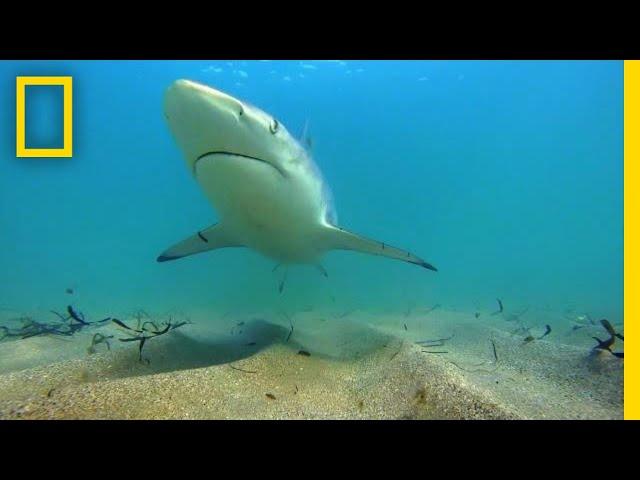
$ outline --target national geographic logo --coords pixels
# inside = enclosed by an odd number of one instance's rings
[[[20,76],[16,78],[16,157],[23,157],[39,158],[54,157],[72,157],[72,127],[73,123],[72,114],[72,77],[68,76]],[[63,144],[62,148],[26,148],[25,121],[25,91],[27,86],[63,86]]]

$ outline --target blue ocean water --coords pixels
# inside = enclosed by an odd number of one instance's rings
[[[69,302],[66,288],[74,288],[74,301],[84,310],[249,309],[324,307],[399,310],[410,304],[441,304],[450,308],[494,310],[497,297],[510,307],[532,307],[562,311],[568,307],[619,323],[623,314],[623,63],[610,61],[1,61],[0,71],[0,307],[22,310],[59,308]],[[273,114],[294,134],[302,131],[307,120],[313,141],[313,156],[333,190],[340,226],[413,252],[439,267],[437,273],[396,261],[349,252],[329,252],[324,262],[330,278],[326,279],[310,266],[291,269],[285,291],[279,295],[273,261],[245,249],[220,250],[160,265],[154,260],[165,248],[214,222],[217,216],[189,172],[162,116],[162,96],[169,84],[180,77],[212,85]],[[27,159],[15,157],[15,77],[19,75],[72,75],[74,80],[74,156],[70,159]],[[51,107],[52,119],[60,113]]]

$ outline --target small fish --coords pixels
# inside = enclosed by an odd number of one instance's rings
[[[431,340],[425,340],[417,341],[414,343],[424,346],[439,346],[443,345],[445,341],[451,340],[454,336],[456,334],[452,334],[451,336],[444,338],[435,339]]]
[[[284,289],[287,278],[288,273],[288,269],[285,269],[283,277],[279,285],[279,292],[281,295]]]
[[[599,349],[608,351],[612,354],[618,358],[624,358],[623,352],[614,352],[610,349],[615,343],[615,339],[618,338],[624,341],[623,335],[616,333],[614,328],[608,320],[602,319],[600,322],[601,324],[610,335],[609,339],[603,341],[596,337],[591,337],[599,343],[594,347],[594,350]]]
[[[64,291],[68,294],[71,295],[73,295],[74,291],[72,288],[68,288]]]
[[[299,350],[298,353],[298,355],[307,356],[307,357],[311,355],[308,351],[303,350]]]
[[[610,351],[611,346],[613,345],[615,341],[615,337],[611,337],[607,340],[600,340],[600,339],[596,337],[591,337],[598,342],[598,345],[593,349],[598,349]]]
[[[503,312],[503,304],[501,300],[499,299],[497,299],[498,304],[499,308],[499,309],[491,314],[492,315],[496,315]]]
[[[410,316],[413,310],[413,305],[409,305],[407,309],[404,313],[405,318],[406,317]]]
[[[532,336],[531,335],[527,336],[524,340],[523,343],[525,343],[525,344],[535,340],[536,339]]]
[[[474,317],[475,315],[476,320],[477,319],[480,317],[480,313],[479,312],[475,312]]]
[[[244,345],[248,346],[255,346],[256,344],[256,342],[251,342]]]
[[[294,330],[294,326],[291,319],[288,315],[285,314],[285,315],[288,319],[290,324],[290,330],[286,338],[285,343],[288,343]]]
[[[89,324],[85,321],[83,313],[77,312],[76,312],[70,304],[67,308],[67,312],[69,313],[70,317],[77,321],[78,322],[84,324]]]
[[[442,306],[439,304],[435,304],[430,308],[425,311],[424,310],[424,315],[426,315],[437,309],[438,309]]]
[[[495,364],[496,363],[498,362],[498,358],[496,346],[494,340],[490,339],[490,341],[492,345],[493,352]]]
[[[341,319],[346,317],[356,311],[356,309],[352,309],[354,310],[349,310],[337,316],[337,318]]]
[[[115,318],[114,318],[110,320],[121,327],[126,329],[134,331],[138,333],[143,333],[143,331],[141,330],[134,329],[128,326],[121,321]]]
[[[550,326],[551,325],[547,325],[549,324],[545,325],[546,330],[545,331],[538,339],[542,339],[543,338],[549,334],[550,334],[552,330]]]
[[[602,318],[601,322],[600,322],[605,329],[611,336],[616,337],[624,341],[624,337],[620,334],[615,332],[614,328],[608,320]]]
[[[405,331],[409,330],[408,329],[406,324],[405,322],[404,327]]]
[[[275,395],[274,395],[270,393],[266,393],[265,396],[269,399],[274,400],[276,399]]]

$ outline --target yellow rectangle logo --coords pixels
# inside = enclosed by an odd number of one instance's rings
[[[640,391],[638,351],[638,303],[637,293],[638,285],[638,246],[640,242],[638,223],[639,200],[638,189],[640,153],[640,143],[638,137],[640,121],[640,61],[624,61],[624,319],[624,323],[627,340],[624,373],[624,419],[640,420]]]
[[[73,123],[72,114],[72,77],[68,76],[20,76],[16,78],[16,157],[72,157],[72,127]],[[26,148],[25,127],[25,86],[63,86],[63,140],[63,148]]]

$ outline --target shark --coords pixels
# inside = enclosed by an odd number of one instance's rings
[[[433,265],[409,252],[349,231],[339,226],[331,190],[305,144],[291,135],[282,123],[273,116],[250,104],[209,86],[181,78],[170,85],[164,94],[164,113],[171,132],[184,156],[187,167],[218,214],[218,222],[191,235],[162,252],[156,261],[164,262],[223,248],[240,247],[252,249],[277,262],[276,266],[298,264],[316,265],[327,276],[320,262],[325,253],[334,250],[347,250],[385,257],[417,265],[429,270],[438,271]]]

